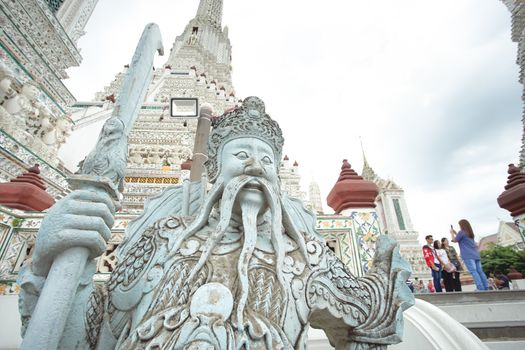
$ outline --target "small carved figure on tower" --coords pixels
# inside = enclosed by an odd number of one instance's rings
[[[132,149],[131,151],[130,149],[130,156],[129,161],[130,159],[131,163],[141,165],[139,164],[144,164],[144,159],[142,156],[140,151],[136,149]]]
[[[195,45],[197,42],[197,38],[198,28],[196,27],[194,27],[190,36],[188,40],[188,45]]]
[[[38,131],[38,135],[47,146],[54,146],[57,142],[57,137],[56,122],[47,111],[41,111],[41,115],[40,126]]]
[[[13,81],[10,76],[5,76],[2,78],[0,78],[0,105],[4,103],[4,101],[11,98],[15,96],[16,92],[13,88],[12,85],[13,85]]]

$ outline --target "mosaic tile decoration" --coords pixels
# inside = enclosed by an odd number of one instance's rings
[[[368,211],[354,211],[344,215],[318,216],[316,228],[319,233],[328,240],[336,240],[339,247],[339,257],[349,268],[354,275],[361,276],[368,272],[375,252],[375,243],[381,233],[377,213],[373,210]]]

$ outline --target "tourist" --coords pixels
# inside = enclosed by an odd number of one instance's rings
[[[459,244],[461,256],[466,266],[473,278],[476,285],[477,291],[483,291],[488,290],[489,286],[487,278],[481,266],[481,260],[478,248],[474,238],[474,233],[470,224],[467,220],[463,219],[459,221],[460,230],[457,234],[452,225],[450,231],[453,242],[457,242]]]
[[[416,295],[417,293],[424,294],[429,293],[429,291],[425,285],[423,280],[419,280],[419,281],[415,286],[415,291]]]
[[[448,293],[453,291],[452,284],[452,280],[453,276],[452,273],[456,271],[455,267],[449,260],[446,251],[442,248],[440,240],[435,240],[433,244],[434,249],[437,257],[442,267],[441,275],[444,283],[445,289]]]
[[[433,247],[433,236],[428,234],[425,238],[427,244],[422,248],[425,261],[427,265],[431,270],[432,276],[434,283],[435,288],[437,292],[442,292],[441,283],[441,265],[438,259],[435,251]]]
[[[496,285],[498,290],[509,290],[510,288],[510,281],[507,276],[506,276],[500,271],[496,271],[495,276],[495,283]]]
[[[495,281],[495,277],[493,272],[490,272],[489,275],[488,280],[489,286],[489,290],[496,290],[498,289],[497,285]]]
[[[451,272],[452,291],[462,291],[460,277],[460,272],[462,268],[458,255],[454,247],[450,246],[447,238],[443,237],[441,240],[442,248],[446,251],[448,259],[453,265],[455,267],[455,271]],[[445,282],[445,289],[447,283]],[[444,279],[445,280],[445,278],[443,275]]]
[[[427,286],[429,293],[435,293],[436,291],[433,284],[432,280],[429,280]]]

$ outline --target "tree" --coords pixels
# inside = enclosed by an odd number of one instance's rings
[[[488,248],[480,252],[482,265],[484,271],[489,272],[501,271],[502,273],[507,274],[510,267],[515,267],[519,272],[525,273],[525,251],[519,251],[510,245],[506,247],[496,244],[490,244]]]

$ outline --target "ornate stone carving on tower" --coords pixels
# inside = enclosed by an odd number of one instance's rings
[[[369,349],[386,350],[387,345],[400,342],[403,329],[403,311],[414,303],[414,297],[404,282],[410,273],[410,266],[399,255],[396,242],[384,236],[377,239],[375,255],[367,274],[361,277],[354,276],[330,250],[314,228],[312,213],[305,210],[300,201],[281,195],[278,179],[279,162],[284,141],[279,125],[266,114],[264,103],[256,97],[248,97],[242,106],[224,115],[210,133],[207,164],[209,177],[213,185],[204,198],[191,198],[207,184],[195,182],[169,189],[147,203],[145,212],[128,227],[124,243],[119,247],[117,264],[108,282],[96,286],[91,279],[94,269],[84,274],[68,316],[68,326],[61,335],[60,348],[134,349],[155,347],[165,349],[305,349],[309,326],[323,329],[332,345],[342,349]],[[100,192],[73,193],[56,204],[42,223],[31,262],[20,275],[22,316],[26,320],[32,317],[35,302],[44,295],[49,264],[60,252],[73,247],[90,248],[92,259],[102,253],[100,241],[106,240],[114,207]],[[84,230],[102,235],[89,237]],[[63,220],[66,215],[77,219]]]
[[[519,158],[519,163],[517,167],[513,164],[509,164],[508,175],[509,173],[508,182],[503,193],[497,199],[499,205],[510,212],[513,217],[515,223],[518,227],[522,236],[525,237],[525,206],[522,204],[525,203],[525,141],[525,109],[522,115],[522,123],[524,126],[522,132],[522,143]],[[523,85],[525,80],[525,6],[524,0],[501,0],[507,7],[511,14],[512,27],[511,36],[512,40],[518,44],[517,63],[520,67],[519,82]],[[522,100],[525,101],[525,87],[524,85],[522,96]]]
[[[412,266],[412,273],[413,277],[424,278],[428,278],[428,268],[424,261],[419,240],[419,234],[413,227],[404,195],[404,190],[393,181],[383,179],[377,175],[369,164],[363,151],[363,166],[362,175],[364,179],[375,183],[379,189],[379,194],[375,201],[377,211],[382,232],[390,236],[400,243],[400,251],[403,257],[409,261]]]
[[[138,213],[142,211],[145,199],[160,192],[167,187],[182,182],[181,164],[192,157],[198,120],[196,116],[180,118],[170,117],[170,103],[172,98],[197,98],[199,105],[206,103],[211,104],[215,116],[219,116],[227,110],[235,107],[238,102],[231,83],[231,47],[226,29],[221,29],[222,1],[201,0],[195,18],[189,21],[182,34],[176,38],[167,61],[162,67],[155,70],[146,98],[129,139],[129,153],[123,204],[123,210],[129,213]],[[114,81],[102,91],[96,94],[95,102],[81,102],[74,106],[73,118],[75,122],[74,134],[76,139],[81,139],[86,127],[94,123],[100,123],[109,117],[113,108],[113,101],[118,95],[118,91],[127,70],[125,65],[123,72],[118,73]],[[70,154],[63,153],[65,158],[74,158],[74,138],[68,146]]]
[[[308,200],[310,207],[309,209],[315,213],[319,215],[319,214],[323,214],[324,210],[323,210],[320,190],[319,186],[316,181],[312,179],[309,185]]]
[[[318,230],[326,240],[327,244],[355,275],[363,275],[369,271],[376,248],[376,244],[381,234],[374,202],[378,192],[377,186],[373,183],[365,180],[354,171],[346,159],[342,163],[340,176],[327,197],[327,203],[336,213],[332,215],[322,215],[318,217]]]
[[[75,1],[15,0],[0,0],[0,181],[5,181],[17,175],[36,163],[40,164],[41,175],[51,195],[57,199],[66,193],[67,185],[65,178],[67,173],[58,159],[58,151],[70,134],[72,122],[69,116],[69,106],[76,101],[62,81],[67,77],[66,69],[80,64],[81,58],[73,32],[64,29],[65,23],[55,17],[64,7]],[[82,6],[89,9],[70,23],[82,23],[83,29],[97,1],[82,1]]]
[[[77,43],[79,38],[85,34],[84,29],[94,9],[98,2],[98,0],[64,0],[56,13],[56,17],[60,22],[68,35],[75,44]]]
[[[521,0],[501,0],[507,7],[511,14],[511,39],[518,44],[517,59],[516,61],[520,68],[518,80],[521,84],[524,84],[525,79],[525,3]],[[519,158],[519,163],[518,167],[523,171],[525,167],[525,109],[522,115],[522,123],[524,126],[522,133],[522,143]],[[521,99],[525,101],[525,85],[524,87],[524,92]]]
[[[306,200],[306,193],[301,190],[301,184],[300,186],[301,177],[298,170],[299,166],[298,162],[296,161],[291,165],[289,158],[286,154],[280,164],[280,175],[281,185],[283,192],[285,192],[291,197],[304,201]]]
[[[177,37],[172,47],[170,56],[165,64],[172,67],[172,69],[180,69],[187,70],[190,66],[195,66],[199,74],[205,73],[208,82],[212,83],[214,80],[216,89],[224,88],[225,93],[230,93],[233,91],[231,85],[231,45],[228,36],[228,28],[221,29],[221,24],[223,0],[201,0],[195,18],[190,21],[181,35]],[[217,112],[221,109],[215,109]]]
[[[196,18],[209,23],[216,28],[221,29],[222,10],[223,6],[223,0],[205,0],[200,2]]]

